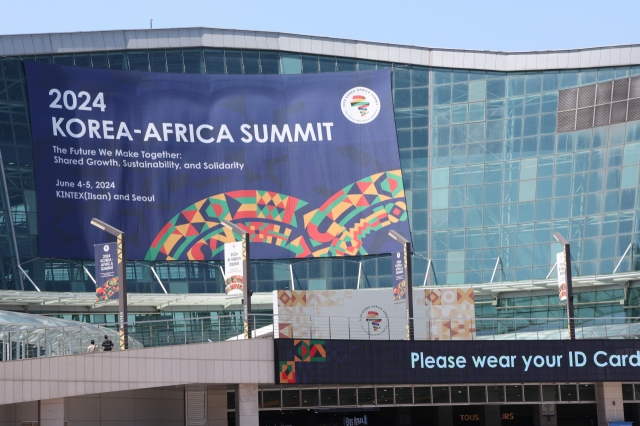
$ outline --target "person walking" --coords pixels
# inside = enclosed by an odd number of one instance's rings
[[[91,340],[91,344],[89,345],[87,349],[87,353],[92,353],[96,352],[97,348],[97,347],[94,340]]]
[[[102,348],[103,352],[110,351],[112,351],[114,346],[112,341],[109,339],[107,335],[104,336],[104,340],[102,343]]]

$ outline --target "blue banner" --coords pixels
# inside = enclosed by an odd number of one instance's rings
[[[406,275],[406,258],[404,248],[403,250],[392,253],[392,265],[393,287],[393,298],[394,302],[397,302],[406,300],[406,292],[407,288]]]
[[[41,257],[90,258],[93,244],[106,238],[103,232],[89,224],[94,216],[127,234],[127,258],[141,260],[197,260],[222,259],[223,245],[238,238],[219,221],[229,220],[250,232],[253,259],[365,255],[392,252],[398,245],[387,234],[393,229],[410,238],[394,120],[389,70],[308,75],[193,75],[103,70],[25,62],[34,148]]]
[[[115,300],[119,298],[119,287],[118,262],[117,243],[95,244],[94,248],[95,258],[96,302],[102,301]]]

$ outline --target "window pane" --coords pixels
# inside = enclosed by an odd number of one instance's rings
[[[319,57],[320,67],[320,72],[324,73],[325,72],[336,72],[336,61],[335,57],[331,57],[321,56]]]
[[[541,401],[540,390],[540,386],[538,385],[524,385],[524,393],[525,401],[528,402],[536,402]]]
[[[623,400],[628,401],[633,401],[634,399],[634,392],[633,385],[631,384],[622,384],[622,392]]]
[[[338,400],[337,399],[338,395],[337,394],[337,389],[320,389],[321,401],[321,405],[326,406],[333,406],[337,405]]]
[[[208,74],[225,74],[224,57],[224,51],[220,50],[204,50],[204,57],[206,72]]]
[[[279,390],[277,391],[263,391],[263,407],[267,408],[272,407],[280,407],[280,392]]]
[[[576,401],[578,400],[578,396],[577,392],[576,385],[560,385],[561,396],[561,400],[564,401]]]
[[[133,71],[148,71],[149,69],[148,58],[148,54],[145,50],[144,52],[129,52],[127,53],[129,64],[129,69]]]
[[[377,397],[377,404],[380,405],[389,404],[393,404],[394,402],[394,394],[393,389],[392,387],[389,387],[385,388],[378,388],[376,389]]]
[[[163,50],[154,50],[149,52],[150,71],[155,72],[167,72],[166,68],[166,64],[165,51]]]
[[[411,72],[412,87],[429,86],[429,72],[428,68],[417,67],[413,66]]]
[[[358,60],[358,70],[362,71],[369,70],[374,70],[378,67],[376,67],[376,62],[374,61]]]
[[[357,405],[357,396],[356,389],[354,388],[344,388],[339,390],[340,400],[340,405]]]
[[[432,388],[433,392],[433,402],[436,403],[449,403],[449,387],[447,386],[435,386]]]
[[[431,388],[429,387],[414,387],[413,392],[414,390],[414,404],[424,404],[431,403]]]
[[[500,385],[501,386],[488,386],[487,388],[488,398],[488,402],[504,402],[504,387]]]
[[[202,51],[198,50],[183,50],[184,65],[185,73],[196,74],[202,74],[204,69],[203,64]]]
[[[433,101],[434,105],[438,105],[447,104],[451,102],[451,87],[449,84],[444,86],[438,86],[433,89]]]
[[[226,74],[243,74],[241,51],[227,50],[225,52]]]
[[[95,68],[109,68],[108,60],[107,58],[107,54],[105,53],[93,53],[91,54],[92,66]]]
[[[299,390],[282,390],[282,407],[300,407],[300,395]]]
[[[315,55],[302,55],[302,72],[305,73],[318,73],[319,69],[317,68],[319,67],[318,62],[318,57]]]
[[[55,64],[57,65],[70,66],[74,66],[74,62],[73,55],[69,54],[70,55],[54,55],[53,58]]]
[[[75,66],[82,67],[91,67],[91,57],[87,54],[75,54],[74,56]]]
[[[411,404],[413,403],[412,398],[412,388],[408,387],[396,387],[395,390],[395,403],[398,404]]]
[[[245,74],[260,74],[260,67],[259,52],[251,51],[243,51],[242,54],[243,65]],[[186,67],[186,54],[185,52],[185,69]]]
[[[451,403],[466,403],[468,402],[467,391],[467,387],[465,386],[451,386]]]
[[[542,385],[542,391],[543,401],[547,402],[548,401],[559,401],[558,389],[558,385]]]
[[[594,401],[596,400],[595,389],[595,385],[591,384],[586,384],[584,385],[578,385],[579,395],[581,401]]]
[[[319,405],[318,394],[318,390],[316,389],[303,389],[301,392],[302,402],[302,406],[317,406]]]
[[[279,54],[275,52],[260,52],[260,58],[261,74],[279,74]]]
[[[128,63],[124,52],[111,52],[108,53],[109,65],[110,69],[121,70],[128,70]]]
[[[168,72],[173,73],[183,73],[184,69],[183,68],[183,63],[182,52],[179,50],[168,50],[164,53],[166,53],[167,64],[167,68]]]
[[[280,58],[281,64],[281,70],[282,74],[297,74],[301,73],[301,62],[300,55],[294,54],[286,54],[282,53]]]
[[[371,404],[375,404],[375,389],[373,388],[362,388],[358,389],[358,404],[361,405]]]
[[[523,400],[523,396],[522,387],[521,385],[507,385],[506,388],[506,398],[507,402],[520,402]]]
[[[392,78],[393,88],[407,88],[411,86],[411,78],[410,69],[405,67],[398,67],[396,66],[392,74]]]
[[[348,71],[356,71],[357,69],[357,61],[352,59],[341,58],[337,58],[337,69],[339,72]]]
[[[471,403],[486,402],[486,391],[485,386],[470,386],[469,389],[469,393],[470,401]]]

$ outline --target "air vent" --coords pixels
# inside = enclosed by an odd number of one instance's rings
[[[185,391],[186,401],[186,420],[185,424],[188,426],[203,426],[207,424],[207,415],[206,408],[207,404],[206,395],[206,391]]]
[[[606,104],[604,105],[600,105],[596,106],[595,111],[594,123],[594,127],[604,126],[609,125],[610,111],[610,104]]]
[[[572,111],[560,112],[558,114],[558,118],[557,131],[561,133],[564,132],[569,132],[575,130],[575,110],[570,110]]]
[[[597,89],[596,104],[600,105],[601,104],[611,103],[611,95],[613,83],[611,82],[604,82],[606,83],[601,83],[597,85]]]
[[[628,113],[627,120],[629,121],[640,120],[640,99],[631,99],[629,102],[628,109]]]
[[[626,78],[574,88],[559,91],[558,98],[558,110],[557,131],[558,133],[604,126],[632,121],[640,120],[640,76],[635,76],[631,78]]]
[[[627,101],[626,101],[612,103],[610,124],[622,123],[626,121],[627,105]]]
[[[623,79],[619,80],[615,80],[613,88],[613,96],[612,101],[614,102],[626,100],[628,99],[629,87],[629,79]]]
[[[589,106],[593,106],[595,102],[595,98],[596,86],[591,84],[590,86],[586,86],[579,88],[578,99],[578,108],[588,107]]]
[[[640,77],[632,77],[630,83],[630,96],[629,96],[631,99],[636,98],[640,98]]]
[[[578,109],[577,112],[576,126],[576,130],[580,130],[589,128],[593,127],[594,107],[587,107],[589,108]]]
[[[577,88],[573,88],[575,89],[571,89],[560,91],[559,96],[558,111],[564,111],[574,109],[576,108]]]

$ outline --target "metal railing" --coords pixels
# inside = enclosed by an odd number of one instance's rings
[[[255,314],[250,316],[252,338],[337,339],[362,340],[407,340],[407,318],[367,317],[333,317]],[[416,318],[412,321],[416,340],[552,340],[568,338],[567,319],[510,318],[482,319],[434,319]],[[91,340],[95,340],[99,348],[105,334],[115,343],[118,338],[118,324],[111,324],[47,327],[6,324],[0,324],[0,360],[4,361],[49,356],[54,356],[86,353]],[[180,319],[128,322],[129,348],[134,349],[243,339],[243,317],[239,315],[229,315]],[[640,318],[613,317],[609,318],[578,318],[574,320],[577,339],[640,339]],[[113,350],[120,350],[117,344]]]

